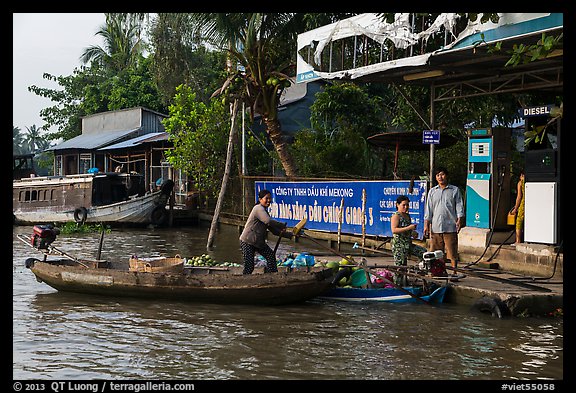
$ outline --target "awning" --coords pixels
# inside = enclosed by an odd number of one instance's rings
[[[130,139],[117,143],[100,148],[97,150],[108,150],[126,148],[130,148],[144,143],[149,142],[164,140],[168,139],[168,132],[156,132],[154,133],[150,133],[143,135]],[[165,138],[162,137],[165,136]]]
[[[378,62],[375,54],[370,65],[354,64],[355,68],[320,71],[319,61],[322,55],[330,57],[328,50],[330,43],[345,33],[349,36],[368,36],[378,43],[378,29],[386,28],[386,24],[369,24],[368,20],[376,20],[371,13],[362,18],[355,17],[349,21],[357,25],[355,29],[343,29],[344,24],[333,23],[298,35],[298,48],[300,52],[308,45],[310,50],[307,58],[305,53],[297,53],[297,82],[301,83],[319,79],[336,79],[366,82],[409,84],[429,86],[433,83],[436,91],[435,101],[500,93],[510,93],[532,90],[562,91],[563,85],[563,48],[559,48],[545,58],[511,67],[506,65],[512,56],[508,53],[516,46],[533,44],[544,33],[551,36],[563,33],[563,13],[499,13],[499,23],[471,21],[452,43],[428,53]],[[441,33],[441,29],[454,36],[454,24],[457,14],[440,14],[431,27],[422,33],[409,33],[420,42],[424,42],[430,34]],[[397,24],[390,32],[406,31],[404,14],[397,14]],[[501,42],[501,51],[493,51],[491,44]],[[377,29],[369,36],[363,29]]]
[[[97,149],[137,133],[141,128],[136,129],[115,131],[106,131],[95,133],[83,134],[65,141],[58,145],[49,148],[46,150],[80,149],[86,149],[88,150]]]

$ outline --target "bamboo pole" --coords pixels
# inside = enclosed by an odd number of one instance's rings
[[[337,247],[338,251],[340,251],[341,241],[341,232],[343,217],[343,213],[344,199],[342,196],[340,207],[338,222],[338,228]]]
[[[366,234],[366,189],[363,189],[362,192],[362,244],[363,248],[365,246]]]
[[[207,249],[212,248],[214,235],[216,230],[220,212],[222,205],[230,172],[232,162],[233,144],[236,128],[236,117],[238,104],[238,100],[234,100],[231,111],[231,124],[225,168],[221,187],[213,216],[209,234],[207,244]]]

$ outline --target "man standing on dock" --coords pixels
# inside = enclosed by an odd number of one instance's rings
[[[461,228],[462,220],[464,216],[463,200],[459,188],[448,183],[448,170],[442,166],[436,169],[435,178],[438,184],[429,190],[426,202],[424,217],[424,232],[425,236],[430,236],[429,251],[442,250],[450,261],[453,269],[453,275],[457,274],[457,265],[459,260],[458,253],[458,233]]]

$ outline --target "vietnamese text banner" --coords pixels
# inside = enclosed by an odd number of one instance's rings
[[[272,197],[272,201],[269,211],[271,217],[279,221],[285,222],[292,228],[303,218],[307,219],[306,228],[314,230],[337,232],[340,219],[341,204],[343,200],[341,233],[362,234],[362,223],[364,218],[366,235],[375,235],[385,237],[392,237],[390,219],[396,210],[396,200],[399,195],[406,195],[410,200],[410,207],[409,212],[413,223],[417,224],[418,239],[423,239],[423,228],[426,188],[426,181],[414,181],[411,188],[410,181],[388,181],[312,182],[281,182],[255,181],[256,196],[263,189],[270,190]],[[364,190],[366,201],[363,215],[363,194]]]

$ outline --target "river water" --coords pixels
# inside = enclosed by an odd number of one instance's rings
[[[32,234],[32,227],[16,225],[13,229],[13,380],[45,379],[72,380],[96,379],[179,380],[492,380],[549,382],[564,379],[563,366],[564,348],[563,317],[498,319],[460,305],[447,304],[431,307],[421,304],[353,304],[314,300],[295,305],[268,307],[218,305],[172,301],[110,298],[102,296],[61,293],[38,281],[25,266],[25,259],[40,255],[15,237],[17,233]],[[104,239],[102,259],[127,261],[131,255],[148,256],[179,254],[186,257],[207,253],[220,261],[240,262],[237,228],[223,225],[215,237],[213,250],[206,252],[208,228],[204,226],[166,229],[113,229]],[[53,245],[77,257],[94,258],[99,244],[99,234],[60,235]],[[280,244],[279,255],[294,250],[295,244],[288,241]]]

